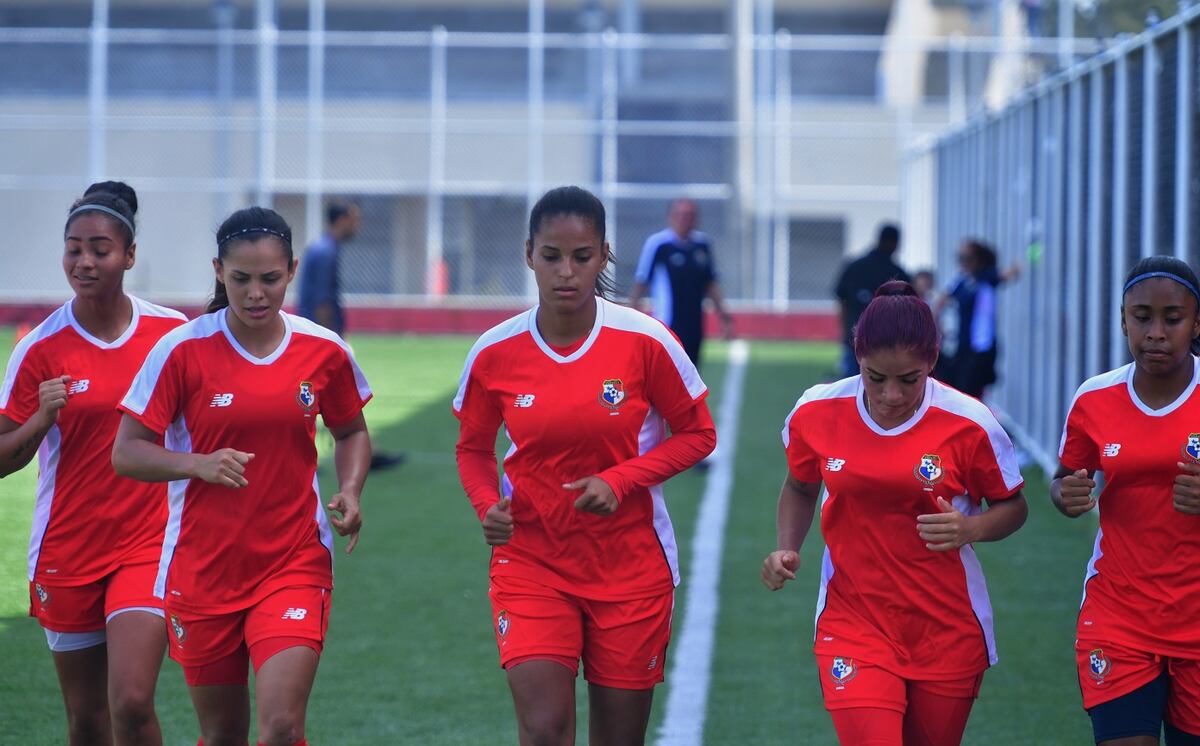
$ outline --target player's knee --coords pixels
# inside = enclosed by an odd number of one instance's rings
[[[68,723],[69,743],[74,744],[102,743],[109,739],[110,725],[107,708],[102,705],[93,705],[85,707],[76,706],[68,710]]]
[[[573,742],[573,732],[571,720],[568,713],[544,710],[521,714],[520,727],[523,734],[522,743],[528,743],[534,746],[559,746]]]
[[[265,746],[293,746],[304,739],[304,724],[303,713],[280,712],[269,714],[262,718],[259,727],[259,740]]]
[[[113,693],[111,705],[113,725],[115,732],[132,734],[138,732],[155,720],[154,699],[154,692],[153,688],[140,689],[136,688],[128,688]]]

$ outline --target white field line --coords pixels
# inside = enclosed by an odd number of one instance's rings
[[[716,425],[720,444],[712,460],[696,523],[696,530],[691,547],[691,559],[686,585],[687,590],[682,629],[672,647],[672,666],[667,680],[670,684],[664,719],[658,734],[657,746],[700,746],[703,738],[716,625],[719,608],[719,587],[726,526],[733,480],[745,370],[748,357],[748,347],[744,341],[738,340],[731,345],[728,366]]]

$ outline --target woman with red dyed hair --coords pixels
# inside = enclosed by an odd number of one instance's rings
[[[802,546],[824,485],[827,494],[821,504],[821,529],[826,542],[817,608],[815,647],[825,703],[842,744],[945,746],[959,743],[985,670],[997,661],[987,589],[972,543],[1006,538],[1023,524],[1028,513],[1012,443],[988,409],[978,401],[929,377],[938,355],[938,334],[931,310],[905,281],[881,285],[854,329],[854,351],[862,374],[808,389],[790,413],[782,433],[789,469],[779,495],[776,550],[763,561],[762,580],[773,591],[795,578]]]

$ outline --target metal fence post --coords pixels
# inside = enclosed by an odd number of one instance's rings
[[[1115,61],[1114,76],[1114,119],[1112,225],[1110,298],[1120,299],[1124,275],[1126,271],[1127,235],[1128,174],[1127,155],[1129,144],[1129,118],[1134,114],[1128,110],[1129,92],[1128,58],[1123,54]],[[1108,369],[1119,367],[1125,360],[1125,343],[1119,325],[1114,323],[1109,328],[1110,339]]]
[[[608,234],[616,241],[618,225],[618,209],[617,198],[618,174],[617,170],[618,162],[618,70],[617,32],[610,27],[605,29],[602,35],[602,103],[601,107],[602,127],[601,189],[608,216]]]
[[[439,283],[438,277],[444,256],[444,236],[443,217],[444,209],[447,100],[447,80],[446,65],[448,34],[445,27],[437,26],[432,30],[430,52],[431,57],[430,104],[430,150],[428,195],[426,207],[426,260],[425,264],[426,292],[432,296]]]
[[[107,126],[108,37],[109,25],[109,0],[94,0],[92,25],[90,33],[89,92],[89,152],[88,167],[89,181],[93,183],[104,179],[107,166],[106,148]]]
[[[275,0],[257,0],[258,56],[258,125],[257,204],[266,207],[272,206],[273,199],[275,171],[277,92],[277,48],[278,30],[275,23]]]
[[[1143,258],[1158,253],[1157,238],[1157,160],[1158,82],[1157,69],[1159,65],[1159,57],[1154,41],[1150,39],[1144,48],[1143,69],[1142,144],[1142,174],[1141,181],[1142,203],[1140,253]]]
[[[307,123],[307,178],[305,220],[307,239],[310,243],[321,234],[323,222],[321,207],[324,151],[323,140],[325,41],[325,0],[309,0],[308,80]]]
[[[1105,205],[1103,190],[1105,170],[1103,150],[1104,79],[1102,69],[1097,69],[1089,74],[1090,95],[1088,123],[1089,129],[1089,148],[1088,152],[1089,172],[1087,231],[1087,245],[1088,257],[1085,308],[1089,309],[1085,317],[1085,363],[1081,379],[1099,374],[1104,363],[1101,358],[1102,345],[1101,340],[1106,331],[1101,324],[1102,316],[1100,312],[1103,284],[1101,256],[1110,248],[1103,245],[1103,221]]]
[[[790,183],[791,165],[791,77],[790,54],[791,35],[785,30],[779,30],[775,36],[775,130],[773,202],[774,206],[773,217],[774,222],[773,305],[778,311],[786,310],[790,300],[790,224],[787,195]]]
[[[527,54],[527,101],[528,117],[527,161],[528,179],[526,197],[527,212],[531,211],[543,190],[544,168],[544,120],[545,0],[529,0],[528,21],[529,44]],[[530,299],[537,299],[536,277],[528,271],[525,275],[525,290]]]
[[[1176,99],[1175,205],[1174,253],[1177,258],[1187,262],[1191,237],[1189,199],[1192,183],[1191,165],[1193,128],[1192,105],[1193,99],[1191,53],[1193,41],[1190,26],[1185,22],[1178,28],[1177,59]]]

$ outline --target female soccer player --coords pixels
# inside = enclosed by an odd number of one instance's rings
[[[161,601],[153,596],[153,582],[166,519],[166,489],[117,476],[108,459],[120,419],[116,407],[150,349],[163,335],[186,320],[181,314],[128,295],[122,290],[125,273],[135,265],[136,193],[122,182],[104,182],[93,186],[71,206],[64,232],[63,268],[75,296],[16,344],[0,394],[0,477],[21,469],[38,452],[39,475],[29,555],[30,612],[44,628],[66,704],[69,742],[80,744],[159,744],[162,740],[154,709],[154,692],[166,642]]]
[[[985,670],[997,661],[990,605],[982,572],[971,543],[1003,539],[1023,525],[1027,511],[1012,443],[984,404],[928,377],[937,359],[937,332],[931,311],[907,283],[895,281],[881,285],[854,329],[854,349],[862,374],[807,390],[788,417],[783,432],[789,470],[779,496],[777,547],[764,561],[761,579],[773,591],[795,578],[801,546],[808,531],[823,484],[828,494],[821,504],[821,527],[826,543],[817,608],[815,647],[824,699],[841,743],[889,746],[946,746],[959,743]]]
[[[493,546],[490,573],[494,631],[514,701],[521,744],[572,744],[575,736],[574,682],[581,657],[589,686],[591,744],[643,744],[655,684],[662,681],[678,567],[675,540],[659,484],[703,459],[715,446],[715,431],[704,399],[708,391],[679,343],[662,324],[639,312],[604,300],[601,276],[610,259],[603,204],[578,186],[548,191],[532,209],[524,258],[536,277],[540,304],[484,333],[469,353],[452,408],[460,421],[458,464],[463,486],[482,523],[485,540]],[[495,438],[502,424],[513,444],[503,462],[504,478],[498,487]]]
[[[165,336],[152,350],[120,406],[124,414],[111,459],[118,472],[147,482],[169,482],[169,516],[154,591],[166,603],[171,655],[182,664],[206,745],[245,744],[249,727],[248,658],[255,667],[259,742],[272,745],[304,744],[304,713],[327,629],[332,581],[332,536],[317,490],[316,416],[320,415],[334,438],[339,491],[329,504],[338,533],[352,535],[346,552],[354,549],[361,523],[359,499],[370,461],[370,440],[361,410],[372,394],[348,347],[336,334],[302,318],[280,312],[286,289],[295,274],[290,228],[275,211],[255,207],[237,211],[218,228],[215,295],[207,313]]]
[[[1129,273],[1124,289],[1120,320],[1134,362],[1083,382],[1069,410],[1060,450],[1060,467],[1051,486],[1051,498],[1060,511],[1072,519],[1100,505],[1095,551],[1087,567],[1075,646],[1080,685],[1097,744],[1130,746],[1155,745],[1164,726],[1169,745],[1200,744],[1200,396],[1197,392],[1200,367],[1190,349],[1200,332],[1200,282],[1187,264],[1171,257],[1155,256],[1141,260]],[[1105,485],[1099,498],[1093,498],[1095,471],[1103,472]]]

